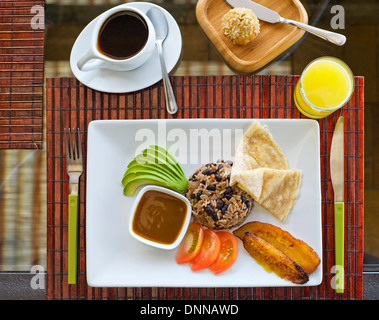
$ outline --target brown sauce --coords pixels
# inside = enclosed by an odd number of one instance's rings
[[[148,37],[148,28],[146,22],[137,13],[130,11],[121,11],[110,16],[103,24],[100,30],[98,38],[98,49],[105,55],[115,59],[125,59],[133,56],[139,52],[146,44]]]
[[[172,244],[178,237],[184,224],[187,210],[187,204],[179,199],[159,191],[148,190],[141,198],[137,206],[135,215],[133,219],[132,226],[133,231],[140,236],[146,239],[163,244]]]

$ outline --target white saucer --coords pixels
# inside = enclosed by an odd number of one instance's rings
[[[135,70],[127,71],[115,71],[104,69],[93,69],[89,70],[87,66],[99,63],[95,60],[88,62],[81,72],[77,66],[77,62],[82,55],[86,52],[90,42],[91,35],[98,16],[85,27],[76,40],[71,51],[70,62],[71,69],[76,78],[85,85],[95,90],[111,93],[124,93],[136,91],[150,86],[156,83],[162,79],[161,69],[157,49],[153,53],[153,54],[145,64]],[[145,13],[152,7],[158,7],[165,15],[168,25],[168,33],[167,37],[163,43],[163,53],[168,73],[172,70],[180,58],[182,46],[182,39],[179,27],[174,18],[163,8],[151,3],[143,2],[136,2],[134,3],[128,3],[120,5],[126,7],[133,7],[138,9]]]

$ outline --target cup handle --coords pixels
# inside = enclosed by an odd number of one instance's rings
[[[92,49],[89,49],[77,62],[77,67],[81,72],[83,67],[89,60],[98,58],[95,54]]]

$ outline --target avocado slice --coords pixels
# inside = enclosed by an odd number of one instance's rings
[[[160,186],[166,186],[162,183],[157,181],[153,181],[149,178],[144,178],[146,179],[133,179],[127,183],[124,187],[123,192],[125,196],[129,196],[134,195],[136,189],[141,185],[152,184]]]
[[[177,161],[170,153],[160,146],[152,145],[145,149],[139,154],[127,165],[127,169],[123,176],[122,183],[124,186],[124,195],[133,195],[137,187],[144,184],[150,184],[163,186],[169,188],[183,194],[187,190],[188,182],[179,163]]]
[[[163,148],[159,146],[155,145],[152,145],[145,149],[140,153],[145,157],[152,157],[154,160],[156,164],[162,164],[173,167],[178,174],[179,172],[179,175],[184,175],[184,174],[180,165],[174,156],[173,156],[167,151]]]
[[[153,146],[149,146],[154,148],[162,153],[167,155],[166,156],[170,159],[170,163],[175,165],[178,170],[179,170],[181,174],[185,174],[184,173],[179,163],[175,157],[169,152],[163,148],[157,145]]]
[[[167,177],[167,179],[176,180],[177,180],[177,178],[171,174],[171,172],[163,166],[161,165],[151,164],[147,164],[141,165],[137,162],[133,160],[133,163],[129,166],[128,167],[124,174],[124,176],[131,170],[136,170],[150,172],[157,172]]]
[[[154,164],[166,169],[170,175],[174,175],[177,179],[181,179],[183,177],[182,176],[178,174],[178,173],[166,160],[161,158],[161,159],[156,158],[152,153],[153,152],[147,152],[146,150],[146,153],[142,153],[136,156],[135,159],[138,164],[143,165],[150,164]]]
[[[137,176],[142,175],[151,175],[156,177],[162,179],[162,181],[166,181],[171,183],[175,183],[175,179],[174,181],[170,176],[166,174],[156,170],[152,170],[148,168],[148,165],[142,166],[140,166],[136,165],[131,167],[126,171],[122,180],[123,185],[127,184],[128,181]]]
[[[180,176],[184,175],[184,173],[180,165],[176,159],[173,155],[163,148],[157,145],[151,145],[150,148],[151,149],[157,153],[162,155],[162,156],[168,160],[168,164],[173,166],[179,174]]]
[[[176,159],[173,159],[168,156],[165,151],[159,150],[154,148],[154,146],[150,146],[150,147],[143,150],[142,154],[146,156],[147,155],[151,156],[155,159],[157,164],[163,164],[167,166],[175,166],[177,162]]]
[[[128,165],[127,170],[124,174],[124,177],[127,171],[132,169],[133,168],[141,170],[152,171],[157,171],[167,176],[167,178],[168,178],[172,180],[177,180],[177,177],[168,169],[167,169],[165,165],[157,164],[149,162],[146,162],[146,164],[139,164],[134,158]]]
[[[123,191],[124,195],[128,196],[134,194],[137,187],[141,185],[148,184],[152,184],[167,187],[181,193],[185,192],[187,188],[187,184],[169,183],[167,181],[163,181],[158,177],[151,175],[141,174],[129,180],[124,187]]]
[[[163,157],[163,158],[167,158],[169,164],[174,165],[178,164],[178,162],[175,157],[174,157],[165,149],[157,145],[150,145],[149,148],[146,148],[151,152],[159,155]]]

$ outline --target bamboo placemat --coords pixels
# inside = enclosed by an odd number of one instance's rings
[[[42,144],[43,120],[43,57],[44,35],[44,0],[1,0],[0,5],[0,123],[0,149],[30,149],[41,148]]]
[[[162,82],[140,91],[127,94],[110,94],[98,92],[87,88],[74,78],[48,78],[46,84],[47,152],[47,299],[218,299],[322,299],[362,299],[363,238],[364,144],[364,107],[363,103],[364,81],[363,77],[355,77],[356,89],[350,101],[343,109],[326,118],[319,120],[321,135],[322,212],[323,270],[323,283],[316,287],[219,288],[91,288],[86,283],[85,203],[86,177],[85,166],[80,185],[80,209],[79,280],[77,285],[67,285],[67,214],[68,180],[64,150],[63,135],[63,128],[79,127],[82,134],[83,150],[86,155],[87,128],[90,121],[101,119],[130,119],[173,118],[165,110],[164,95]],[[303,118],[294,105],[293,100],[293,91],[299,76],[253,76],[221,76],[171,77],[179,108],[176,118]],[[334,275],[332,269],[334,262],[333,193],[329,169],[330,147],[335,123],[341,113],[345,116],[345,204],[345,291],[342,295],[336,294],[331,285]]]

